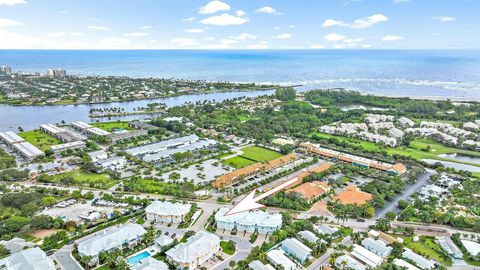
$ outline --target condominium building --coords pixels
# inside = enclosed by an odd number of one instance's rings
[[[40,126],[40,130],[57,138],[64,142],[70,142],[79,141],[84,139],[84,137],[80,136],[69,131],[65,129],[52,124],[43,124],[41,125]]]
[[[427,259],[424,257],[418,254],[407,248],[405,248],[403,253],[402,254],[403,257],[414,262],[418,267],[424,270],[435,269],[435,261]]]
[[[215,218],[216,224],[218,229],[234,230],[235,229],[241,232],[245,231],[251,233],[257,232],[261,234],[265,234],[273,232],[282,227],[282,218],[281,214],[277,213],[269,213],[259,210],[239,213],[231,215],[225,216],[225,214],[230,210],[227,208],[222,208],[215,214]]]
[[[335,266],[339,268],[340,269],[345,269],[345,267],[355,270],[366,270],[367,268],[366,266],[361,263],[350,256],[348,255],[343,255],[336,258],[335,262]]]
[[[71,149],[81,149],[86,147],[86,143],[82,141],[75,141],[73,142],[65,143],[51,146],[51,150],[54,152],[59,152]]]
[[[77,122],[73,122],[70,124],[72,128],[73,128],[79,131],[88,136],[106,136],[110,134],[110,132],[108,132],[99,128],[94,127],[91,125],[84,122],[79,121]]]
[[[372,268],[376,268],[384,262],[384,259],[376,254],[361,246],[354,243],[353,248],[353,249],[351,253],[352,256],[363,262],[367,265]]]
[[[146,215],[146,219],[149,221],[158,222],[179,223],[183,222],[185,217],[189,212],[191,208],[191,204],[174,203],[165,201],[155,201],[146,207],[145,211]]]
[[[60,69],[48,69],[47,72],[47,76],[52,77],[65,77],[66,75],[66,70]]]
[[[0,269],[11,270],[56,270],[54,263],[40,248],[36,247],[34,248],[26,249],[13,254],[7,257],[0,260]]]
[[[392,251],[392,247],[387,246],[384,242],[379,240],[375,240],[371,238],[366,238],[362,240],[362,246],[364,247],[370,251],[383,258],[386,259],[391,252]]]
[[[214,254],[220,251],[220,238],[213,234],[203,231],[199,231],[194,235],[186,240],[187,242],[179,244],[165,253],[168,261],[172,264],[178,269],[186,269],[191,270],[195,269],[200,266],[208,260],[214,256]]]
[[[115,249],[131,248],[140,243],[141,237],[147,232],[141,225],[133,223],[128,223],[115,227],[106,229],[99,234],[93,237],[79,243],[78,246],[78,251],[81,256],[91,256],[92,258],[90,265],[96,265],[99,260],[99,254],[102,252],[109,251]]]
[[[275,266],[280,266],[285,270],[293,270],[297,269],[296,264],[292,261],[285,255],[283,250],[282,250],[275,249],[268,252],[267,253],[267,259]]]
[[[294,238],[288,238],[281,242],[281,248],[283,251],[299,260],[302,264],[306,262],[310,257],[311,252],[312,254],[312,249],[311,249],[301,242]]]
[[[15,133],[11,131],[7,131],[5,132],[0,132],[0,140],[4,142],[9,147],[17,152],[27,159],[32,160],[37,157],[45,154],[39,149],[30,143],[26,141]]]

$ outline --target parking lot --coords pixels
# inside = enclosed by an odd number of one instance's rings
[[[115,207],[107,206],[101,206],[93,205],[90,201],[85,203],[80,202],[64,207],[59,207],[55,206],[46,209],[41,212],[41,214],[64,218],[66,220],[78,221],[82,220],[79,215],[89,212],[95,211],[103,213],[109,213],[114,211]]]
[[[178,181],[183,181],[184,177],[188,179],[187,181],[194,180],[195,184],[199,184],[203,182],[209,182],[214,181],[215,177],[229,172],[230,171],[223,168],[227,166],[222,166],[222,163],[215,159],[210,159],[203,162],[189,166],[189,167],[176,170],[164,173],[161,177],[167,182],[171,182],[174,180],[169,179],[169,175],[174,172],[175,172],[181,175]],[[213,165],[216,161],[218,164],[217,166]],[[200,178],[199,174],[202,176]]]

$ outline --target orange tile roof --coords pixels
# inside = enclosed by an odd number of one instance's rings
[[[392,164],[391,169],[395,170],[398,174],[402,174],[406,172],[407,169],[406,166],[401,163],[398,163],[393,165]]]
[[[374,197],[370,194],[365,192],[360,191],[358,187],[354,185],[350,185],[345,188],[345,190],[336,196],[334,198],[338,200],[341,204],[352,204],[363,205],[369,201]]]
[[[292,189],[286,192],[290,193],[295,192],[293,193],[298,193],[304,198],[308,200],[318,197],[325,193],[329,191],[329,185],[325,182],[317,181],[315,181],[311,182],[305,183]]]
[[[307,177],[313,173],[320,173],[325,171],[329,169],[333,164],[334,163],[326,162],[322,164],[309,170],[301,172],[296,176],[298,179],[297,181],[287,187],[287,188],[296,186],[297,185],[302,183],[303,179]]]

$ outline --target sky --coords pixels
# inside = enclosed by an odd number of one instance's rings
[[[480,0],[224,0],[16,0],[0,0],[0,49],[191,49],[480,49]]]

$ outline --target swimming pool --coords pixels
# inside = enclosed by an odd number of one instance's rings
[[[152,255],[147,251],[145,251],[129,258],[128,259],[127,261],[129,265],[134,265],[136,264],[143,259],[150,257]]]

